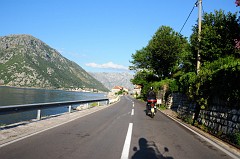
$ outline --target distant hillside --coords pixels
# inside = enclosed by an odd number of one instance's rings
[[[89,72],[91,75],[99,81],[106,87],[110,90],[115,86],[122,86],[131,90],[135,87],[133,85],[130,81],[133,77],[133,75],[129,73],[124,72],[122,73],[100,72]]]
[[[59,52],[49,46],[40,40],[30,35],[12,35],[8,36],[0,37],[0,85],[14,86],[21,87],[32,87],[54,89],[65,89],[69,90],[86,88],[91,89],[96,89],[102,91],[108,91],[106,87],[90,75],[78,65],[62,56]]]

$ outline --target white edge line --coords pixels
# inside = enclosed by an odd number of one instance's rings
[[[124,144],[123,151],[122,152],[121,159],[128,159],[130,146],[131,142],[132,131],[133,127],[133,123],[129,123],[129,125],[126,137]]]
[[[173,120],[177,122],[189,130],[203,139],[216,147],[222,151],[227,154],[234,159],[240,159],[238,158],[240,157],[235,154],[231,152],[220,146],[214,142],[207,138],[195,131],[191,129],[185,125],[178,121],[172,117],[168,115],[167,116],[169,117]]]
[[[35,135],[38,134],[39,134],[45,131],[55,128],[64,124],[66,124],[79,118],[81,118],[85,116],[89,115],[98,111],[102,110],[103,109],[99,109],[97,110],[96,110],[92,112],[90,112],[82,116],[80,116],[76,118],[74,118],[65,122],[63,122],[54,126],[47,128],[43,130],[41,130],[37,132],[35,132],[31,134],[24,136],[8,142],[1,144],[0,147],[1,148],[3,147],[11,144],[22,140]]]

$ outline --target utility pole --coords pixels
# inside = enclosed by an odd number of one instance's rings
[[[197,56],[197,74],[199,73],[200,69],[200,53],[201,47],[200,43],[201,39],[201,29],[202,13],[202,0],[198,0],[198,40],[199,44]],[[195,122],[198,118],[200,112],[200,108],[201,109],[199,104],[197,102],[196,110],[195,108],[195,113],[192,125],[194,125]]]
[[[198,40],[199,44],[197,56],[197,74],[199,73],[200,67],[200,54],[201,44],[200,46],[201,38],[201,28],[202,14],[202,0],[198,0]]]

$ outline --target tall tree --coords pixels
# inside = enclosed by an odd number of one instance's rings
[[[239,78],[240,66],[239,68],[240,51],[238,46],[240,38],[240,28],[239,21],[237,18],[237,13],[234,14],[229,12],[230,13],[225,14],[223,10],[219,10],[209,14],[205,12],[202,22],[201,41],[199,44],[198,37],[198,25],[193,26],[193,33],[190,38],[191,49],[196,58],[197,50],[200,49],[201,64],[201,68],[197,75],[194,73],[189,73],[181,77],[180,82],[181,82],[189,94],[197,103],[194,121],[198,118],[200,107],[204,108],[213,98],[218,97],[226,103],[233,106],[233,103],[239,103],[239,94],[240,86],[238,81],[240,80]]]
[[[186,52],[186,47],[188,43],[186,39],[186,38],[181,37],[183,36],[176,32],[170,27],[166,26],[161,26],[153,36],[146,47],[140,50],[136,51],[136,53],[132,55],[133,60],[130,62],[134,65],[129,68],[134,70],[141,69],[146,69],[151,71],[161,79],[171,77],[176,70],[179,69],[180,65],[183,64],[182,55],[183,52]]]
[[[150,66],[150,54],[146,47],[142,48],[141,50],[137,50],[135,54],[132,54],[132,59],[134,60],[130,61],[133,65],[134,66],[130,66],[129,69],[132,70],[136,70],[136,71],[140,69],[146,69],[150,70],[151,69]]]
[[[209,14],[205,13],[203,17],[202,24],[201,38],[201,42],[199,45],[198,40],[198,25],[194,26],[193,29],[193,33],[191,36],[190,41],[193,53],[196,55],[199,47],[200,49],[201,62],[204,66],[204,62],[211,62],[218,59],[218,58],[222,58],[226,57],[230,55],[236,57],[236,58],[240,58],[240,53],[239,49],[236,48],[236,40],[237,42],[240,36],[240,26],[238,23],[237,14],[229,13],[225,14],[223,10],[221,10]]]
[[[157,31],[149,42],[147,48],[149,50],[150,54],[151,68],[155,71],[158,76],[164,78],[171,77],[174,72],[178,67],[182,61],[181,60],[181,54],[183,50],[184,46],[187,42],[188,41],[184,38],[178,33],[174,31],[171,27],[165,26],[161,26]]]

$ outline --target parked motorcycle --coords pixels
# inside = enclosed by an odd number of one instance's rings
[[[157,111],[156,106],[157,100],[155,99],[148,99],[147,102],[147,107],[146,114],[150,116],[152,118],[155,116]]]

